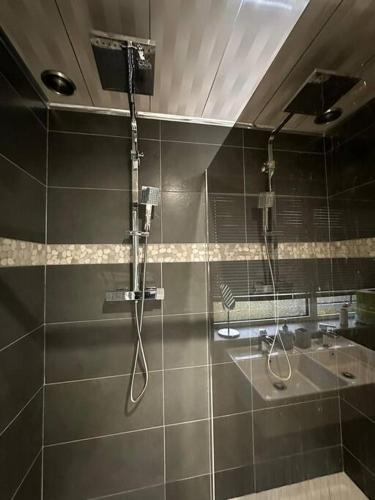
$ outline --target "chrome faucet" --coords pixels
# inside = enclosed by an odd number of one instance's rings
[[[265,329],[261,329],[259,330],[258,341],[258,348],[259,352],[264,353],[262,352],[268,353],[270,352],[272,344],[273,344],[273,338],[268,335],[267,334],[267,330]]]
[[[335,326],[327,323],[319,323],[319,331],[323,333],[322,342],[323,346],[327,347],[331,347],[334,345],[334,341],[338,336],[337,332],[335,331],[337,330]]]

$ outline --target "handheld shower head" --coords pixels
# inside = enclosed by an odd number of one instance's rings
[[[152,208],[159,205],[160,199],[160,189],[155,187],[149,186],[142,186],[141,197],[140,204],[145,205],[145,218],[144,231],[149,233],[151,225]]]

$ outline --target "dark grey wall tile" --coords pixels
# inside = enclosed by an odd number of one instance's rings
[[[206,264],[202,263],[169,263],[163,265],[163,286],[165,287],[164,314],[179,314],[201,312],[206,312],[206,273],[205,268]]]
[[[307,480],[326,475],[338,473],[343,471],[342,447],[340,442],[337,446],[315,450],[304,454],[302,458],[304,466],[305,476]]]
[[[32,267],[12,267],[0,269],[0,314],[2,325],[0,339],[0,348],[5,346],[27,333],[33,330],[43,323],[44,319],[44,267],[34,266]]]
[[[204,243],[206,240],[206,233],[205,200],[204,193],[176,192],[167,192],[162,194],[163,212],[163,243]]]
[[[257,463],[255,467],[257,480],[256,489],[258,492],[300,482],[304,480],[304,476],[303,455],[290,455],[292,456],[275,459],[275,460]]]
[[[375,236],[375,182],[360,188],[355,188],[333,197],[329,197],[331,238],[333,240],[343,240],[359,238],[370,238]]]
[[[342,436],[344,447],[353,455],[366,467],[375,474],[375,459],[373,451],[373,447],[375,440],[375,423],[358,411],[344,401],[341,401]]]
[[[98,134],[114,136],[131,137],[130,119],[122,115],[112,115],[105,113],[91,113],[76,111],[59,110],[53,109],[50,112],[50,131],[63,131],[78,132],[90,134]],[[139,128],[139,134],[141,138],[154,139],[159,139],[159,120],[147,119],[141,118],[137,120]]]
[[[166,484],[166,500],[190,500],[194,499],[205,500],[210,500],[210,475],[205,475],[198,477],[172,482]]]
[[[244,197],[240,195],[210,194],[208,198],[208,217],[209,239],[210,243],[224,243],[237,242],[246,242],[245,207]]]
[[[42,410],[43,396],[41,390],[11,425],[0,437],[0,474],[1,494],[4,499],[8,499],[12,497],[40,450],[42,443],[41,428],[42,430]]]
[[[47,134],[46,129],[30,109],[26,107],[23,99],[15,90],[4,77],[0,73],[0,113],[4,129],[0,136],[0,153],[2,154],[42,182],[45,182],[46,172],[46,146]]]
[[[375,422],[375,402],[373,396],[375,388],[374,382],[361,385],[359,384],[343,388],[340,392],[341,397],[350,405],[366,415]],[[367,341],[363,342],[363,337],[359,331],[351,338],[356,338],[356,342],[360,344],[365,344]],[[372,327],[369,336],[371,339],[371,343],[374,343]],[[348,338],[351,337],[344,335]]]
[[[342,460],[341,445],[312,451],[302,454],[293,455],[263,462],[256,463],[256,489],[258,492],[304,481],[318,477],[341,472],[343,467]]]
[[[250,494],[254,492],[254,475],[252,466],[243,467],[217,472],[215,474],[215,500],[226,500],[229,498],[241,497]]]
[[[44,328],[40,327],[38,330],[22,339],[6,349],[0,352],[0,398],[3,407],[0,416],[0,429],[4,429],[43,384],[43,360],[44,344],[43,340]]]
[[[195,314],[191,315],[186,315],[164,316],[163,321],[164,360],[164,366],[166,369],[171,368],[177,368],[198,365],[202,365],[207,363],[207,350],[208,340],[207,319],[205,314]]]
[[[49,162],[48,181],[51,186],[100,188],[113,189],[126,189],[131,190],[131,169],[130,160],[131,140],[114,137],[67,133],[51,132],[49,136]],[[160,150],[159,141],[141,140],[139,142],[140,151],[144,153],[139,172],[139,184],[153,185],[160,187]]]
[[[212,365],[212,388],[213,410],[214,416],[225,415],[247,411],[251,410],[251,385],[249,381],[237,365],[233,362],[224,364]]]
[[[120,302],[116,303],[105,302],[105,291],[110,290],[129,287],[131,282],[130,267],[122,264],[108,264],[104,265],[67,265],[47,266],[47,284],[46,311],[47,323],[83,320],[90,320],[114,318],[127,318],[133,314],[134,304]],[[147,286],[160,286],[160,264],[148,264],[147,269]],[[150,301],[145,306],[145,315],[156,315],[160,313],[160,302]]]
[[[244,193],[244,180],[243,157],[242,149],[236,148],[222,147],[215,156],[207,172],[207,184],[209,193]]]
[[[129,191],[70,189],[49,188],[48,193],[48,243],[55,243],[117,243],[130,242],[130,212],[131,196]],[[161,242],[161,226],[160,209],[157,209],[154,214],[149,242]]]
[[[2,30],[0,31],[0,50],[1,72],[22,98],[24,106],[30,108],[46,128],[47,125],[47,109],[41,91],[37,86],[30,72],[19,56]]]
[[[256,411],[254,415],[254,438],[255,462],[262,462],[300,453],[304,453],[316,449],[338,445],[340,441],[339,406],[337,398],[332,398],[271,409]]]
[[[374,170],[373,168],[375,151],[373,146],[375,134],[375,125],[374,125],[364,133],[357,136],[335,149],[330,156],[328,166],[328,184],[329,194],[337,193],[375,180]]]
[[[302,134],[281,132],[275,139],[274,146],[275,151],[277,150],[298,151],[323,153],[323,140],[321,136],[314,136]],[[271,131],[264,130],[244,129],[244,146],[248,148],[262,148],[266,150]]]
[[[201,192],[205,186],[205,179],[204,172],[210,165],[214,165],[216,155],[219,153],[220,147],[216,146],[169,142],[162,142],[161,147],[162,177],[162,191],[176,191]]]
[[[41,500],[42,476],[42,453],[41,451],[34,464],[24,480],[18,491],[13,500]]]
[[[208,367],[195,367],[193,368],[186,368],[171,370],[166,370],[164,374],[165,402],[165,423],[169,424],[201,419],[208,418],[209,414],[208,371]]]
[[[375,498],[375,476],[358,461],[344,446],[344,471],[350,478],[363,492],[368,498]]]
[[[348,290],[353,289],[353,290],[373,287],[375,280],[375,258],[352,258],[348,259],[332,259],[332,272],[333,290]]]
[[[158,486],[153,486],[139,489],[128,492],[116,494],[110,496],[111,500],[165,500],[165,485],[156,485]],[[107,497],[103,497],[103,500]]]
[[[122,191],[88,190],[74,189],[61,189],[49,188],[48,193],[48,243],[121,243],[129,241],[130,220],[126,214],[130,214],[130,192]]]
[[[177,480],[200,475],[204,475],[209,473],[209,421],[205,420],[196,422],[167,426],[165,430],[166,462],[166,478],[168,483]]]
[[[214,418],[213,427],[214,425],[214,445],[215,471],[230,469],[246,466],[253,463],[253,449],[252,426],[252,413],[243,413],[245,414],[233,415],[225,417]]]
[[[4,237],[40,242],[44,243],[45,237],[45,189],[42,185],[12,164],[0,155],[0,235]]]
[[[324,159],[321,155],[298,153],[280,151],[275,154],[276,170],[273,179],[273,188],[278,195],[311,196],[325,196],[326,192],[325,179],[325,168]],[[262,166],[267,157],[266,151],[257,151],[249,149],[245,151],[245,168],[246,194],[255,194],[266,190],[266,177],[261,171]]]
[[[166,121],[161,121],[161,140],[166,141],[175,141],[199,143],[208,143],[220,145],[242,146],[242,129],[208,125],[204,124],[196,124],[180,122]]]
[[[131,319],[119,320],[67,323],[46,326],[46,383],[124,374],[130,374],[132,369],[137,336],[135,323]],[[157,317],[146,317],[143,324],[142,336],[149,370],[158,370],[162,369],[162,346],[161,341],[162,335],[161,316]]]
[[[135,405],[130,402],[130,387],[131,379],[130,375],[66,383],[47,385],[45,396],[45,444],[52,444],[86,438],[160,426],[163,418],[162,397],[163,393],[161,372],[152,372],[150,375],[148,389],[139,403]],[[138,374],[135,378],[134,396],[137,396],[144,386],[144,375]]]
[[[275,223],[275,231],[278,242],[308,242],[329,241],[329,213],[327,199],[323,198],[292,197],[277,197],[275,205],[276,218]]]
[[[75,498],[88,498],[102,496],[123,491],[161,484],[163,480],[163,429],[152,429],[109,437],[76,442],[68,444],[46,447],[44,453],[44,500],[63,500]]]

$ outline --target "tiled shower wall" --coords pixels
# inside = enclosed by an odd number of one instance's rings
[[[0,267],[0,398],[1,402],[0,421],[0,498],[30,499],[40,498],[41,490],[43,395],[44,297],[44,266]],[[47,131],[47,110],[42,100],[30,82],[28,72],[13,52],[6,39],[1,34],[0,42],[0,239],[16,239],[45,244],[45,194]]]
[[[165,287],[165,301],[147,308],[144,329],[145,346],[150,372],[149,386],[144,398],[136,407],[128,404],[130,377],[136,337],[129,306],[104,303],[105,290],[130,285],[130,264],[82,264],[74,265],[49,265],[47,270],[45,438],[44,465],[44,499],[89,498],[124,492],[120,498],[142,498],[163,499],[166,483],[166,498],[210,498],[210,449],[206,267],[206,263],[155,263],[148,266],[148,282]],[[50,118],[48,180],[48,244],[118,244],[128,240],[130,188],[129,165],[129,121],[124,117],[61,111],[51,111]],[[162,199],[152,226],[151,243],[203,243],[206,237],[205,212],[205,169],[213,162],[220,168],[231,164],[238,154],[241,162],[241,132],[229,132],[226,149],[218,146],[228,133],[226,129],[140,119],[140,148],[145,154],[140,173],[142,184],[161,187]],[[136,381],[140,389],[143,379],[140,373]]]
[[[374,164],[375,152],[374,141],[375,137],[374,100],[370,102],[350,120],[337,130],[330,164],[329,179],[329,202],[332,215],[332,238],[340,240],[358,238],[375,238],[375,173]],[[344,454],[344,470],[356,482],[369,498],[375,498],[375,467],[374,456],[375,430],[374,383],[366,384],[341,391],[342,431]],[[337,264],[340,278],[340,286],[350,289],[373,288],[375,284],[375,258],[339,260]],[[353,329],[347,333],[348,337],[375,351],[374,326],[363,329]]]
[[[299,398],[264,401],[253,388],[250,382],[256,370],[265,370],[264,360],[260,359],[252,361],[250,354],[258,354],[257,338],[250,338],[244,321],[239,339],[230,341],[221,339],[213,326],[211,335],[212,363],[214,454],[217,498],[229,498],[297,482],[342,470],[342,459],[338,391]],[[329,242],[329,221],[326,179],[325,147],[321,138],[282,134],[275,141],[276,172],[274,178],[276,225],[275,237],[279,243]],[[209,236],[212,243],[227,243],[232,242],[263,243],[261,212],[258,208],[259,193],[266,190],[266,179],[260,168],[267,157],[268,132],[243,130],[244,144],[238,162],[220,170],[210,167],[208,171],[209,223]],[[295,259],[279,259],[277,263],[277,290],[292,295],[300,293],[310,296],[320,290],[332,291],[330,259],[317,255],[313,258],[298,258],[298,252]],[[228,284],[236,297],[249,297],[271,283],[266,261],[249,258],[243,261],[210,262],[210,299],[220,303],[219,284]],[[240,349],[242,358],[248,357],[247,378],[230,356],[232,349]],[[254,301],[248,307],[247,319],[252,319],[253,308]],[[242,305],[237,298],[237,308]]]

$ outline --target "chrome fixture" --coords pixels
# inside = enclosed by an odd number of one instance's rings
[[[106,291],[106,301],[113,302],[129,301],[134,302],[134,306],[137,334],[137,344],[131,378],[130,397],[132,403],[138,403],[145,393],[149,378],[149,372],[142,339],[142,333],[144,314],[144,305],[146,300],[164,300],[164,290],[156,287],[146,287],[146,275],[148,240],[151,228],[152,210],[159,204],[160,194],[158,187],[142,186],[141,199],[139,201],[139,169],[143,153],[139,152],[137,117],[135,105],[135,94],[152,95],[154,83],[154,65],[155,43],[150,40],[135,39],[124,36],[101,32],[93,32],[91,36],[91,42],[101,82],[103,89],[127,92],[130,116],[131,134],[131,153],[130,151],[132,192],[131,227],[130,234],[132,241],[132,290],[122,289]],[[134,396],[134,388],[135,376],[138,362],[142,363],[145,379],[143,387],[137,396]],[[139,210],[139,205],[145,205],[145,219],[142,232],[139,226],[140,215]],[[140,259],[141,255],[140,238],[144,238],[143,253],[143,268],[140,272]],[[140,301],[140,312],[137,310]]]
[[[263,329],[259,329],[258,342],[258,349],[261,353],[265,352],[269,354],[271,350],[273,342],[273,338],[267,335],[267,330]]]
[[[153,207],[157,207],[160,201],[160,189],[155,187],[146,186],[142,186],[141,197],[141,204],[145,206],[145,213],[144,232],[150,232],[152,213]]]
[[[41,77],[42,81],[47,88],[53,91],[57,94],[66,96],[70,96],[74,94],[76,87],[73,81],[67,76],[63,72],[55,70],[46,70],[42,72]]]

